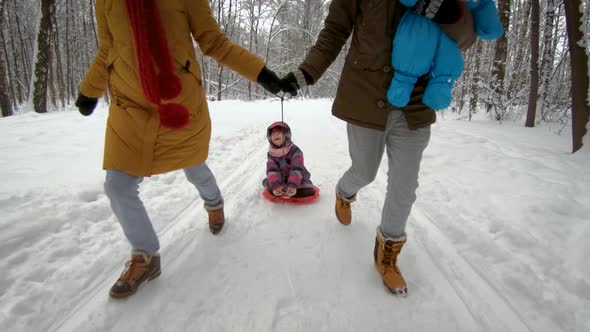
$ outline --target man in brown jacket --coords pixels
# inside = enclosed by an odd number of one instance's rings
[[[347,122],[348,144],[352,164],[339,181],[336,188],[336,216],[343,225],[350,225],[352,218],[351,203],[355,201],[358,191],[375,179],[385,148],[389,163],[387,192],[382,213],[381,223],[377,230],[374,254],[375,266],[382,278],[386,290],[395,295],[407,296],[406,283],[397,265],[397,257],[406,241],[405,227],[412,206],[416,198],[415,192],[418,186],[418,174],[423,152],[430,140],[430,125],[436,121],[435,112],[424,105],[421,100],[427,78],[421,78],[413,91],[409,105],[401,109],[397,109],[387,102],[386,93],[393,76],[393,70],[391,66],[392,43],[398,23],[407,9],[397,0],[332,0],[323,30],[298,70],[288,74],[284,79],[291,83],[292,88],[289,92],[294,95],[299,88],[316,83],[339,54],[348,37],[352,34],[351,46],[347,56],[332,109],[333,115]],[[432,8],[440,7],[433,20],[464,49],[472,45],[476,38],[471,15],[460,0],[422,0],[416,5],[425,8],[432,4]]]

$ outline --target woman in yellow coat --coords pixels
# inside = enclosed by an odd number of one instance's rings
[[[183,169],[189,181],[195,185],[209,214],[209,225],[212,233],[217,234],[224,225],[223,199],[214,176],[206,164],[211,131],[211,122],[201,80],[200,67],[194,52],[193,36],[204,53],[252,81],[256,81],[272,93],[278,93],[283,85],[274,72],[267,69],[261,59],[229,41],[221,31],[211,12],[208,0],[96,0],[96,12],[99,40],[97,55],[80,86],[80,94],[76,104],[82,114],[89,116],[108,87],[111,98],[106,134],[103,166],[106,171],[105,191],[110,200],[112,209],[133,249],[131,259],[126,265],[126,269],[111,289],[110,295],[116,299],[134,294],[140,284],[160,275],[159,240],[138,194],[138,187],[143,177]]]

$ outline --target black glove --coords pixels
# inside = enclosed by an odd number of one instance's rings
[[[75,103],[75,105],[79,110],[80,113],[85,116],[88,116],[92,114],[97,104],[98,100],[97,98],[87,97],[80,93]]]
[[[297,96],[297,90],[299,90],[307,85],[310,85],[314,82],[310,75],[306,72],[302,70],[296,70],[295,72],[290,72],[282,78],[283,84],[283,91],[292,95],[293,96]]]
[[[257,79],[257,83],[264,87],[266,90],[275,95],[281,91],[282,85],[281,81],[277,75],[266,67],[264,67],[259,74]]]
[[[430,19],[439,24],[451,24],[457,22],[462,16],[464,8],[462,8],[459,2],[461,0],[419,0],[414,7],[414,10],[417,14],[422,15]]]

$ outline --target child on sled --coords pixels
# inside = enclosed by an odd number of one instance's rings
[[[291,131],[288,125],[283,122],[275,122],[267,128],[267,137],[270,144],[268,154],[266,179],[262,183],[273,196],[286,196],[296,198],[308,197],[315,195],[315,190],[313,184],[310,179],[310,174],[304,165],[304,159],[302,151],[291,141]]]

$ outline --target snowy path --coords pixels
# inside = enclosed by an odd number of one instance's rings
[[[408,225],[409,240],[400,259],[411,295],[402,300],[386,294],[372,264],[374,234],[380,218],[387,173],[384,166],[374,183],[362,191],[354,208],[353,224],[347,228],[338,224],[333,213],[334,184],[349,165],[344,125],[329,115],[329,101],[287,103],[287,122],[292,126],[294,141],[304,150],[307,165],[323,194],[315,205],[298,207],[272,204],[262,199],[259,192],[266,155],[265,127],[277,117],[278,103],[213,103],[214,130],[209,162],[225,195],[227,223],[221,236],[210,235],[201,202],[181,171],[145,179],[141,193],[160,237],[163,274],[130,299],[119,301],[108,299],[108,290],[120,272],[128,249],[100,187],[103,175],[96,162],[101,148],[103,113],[84,123],[74,114],[58,114],[44,123],[36,116],[26,115],[5,126],[22,137],[53,141],[54,151],[46,152],[31,142],[34,157],[22,151],[15,161],[1,167],[8,184],[0,193],[0,254],[0,268],[8,272],[0,278],[0,331],[18,331],[378,331],[396,329],[405,331],[581,331],[588,327],[589,280],[581,266],[569,276],[551,275],[552,262],[561,258],[561,249],[582,244],[569,237],[552,252],[538,253],[546,245],[538,239],[557,229],[552,221],[546,227],[524,233],[531,225],[505,219],[501,207],[516,215],[504,190],[490,171],[508,172],[512,176],[501,181],[532,187],[518,198],[528,200],[538,188],[520,176],[536,168],[539,186],[563,187],[555,196],[538,196],[540,206],[547,206],[550,199],[559,201],[572,185],[556,174],[590,166],[590,158],[568,160],[557,152],[567,146],[545,143],[503,144],[518,137],[509,128],[445,121],[436,128],[423,167],[419,197]],[[36,176],[40,169],[58,170],[71,163],[85,171],[66,181],[60,176],[42,183],[9,181],[17,176]],[[581,205],[566,211],[566,226],[587,234],[590,227],[581,228],[577,219],[587,215],[588,182],[579,183]],[[58,149],[73,142],[94,142],[90,149]],[[553,289],[563,281],[572,281],[572,289]],[[42,137],[57,126],[63,134]],[[556,268],[572,267],[576,261],[569,260]],[[544,216],[552,209],[536,211],[534,206],[526,207]],[[533,293],[545,281],[550,287]],[[0,146],[2,152],[9,148],[9,143]],[[555,137],[542,131],[544,139]],[[44,160],[52,161],[39,167],[38,163]],[[70,158],[76,151],[82,158]],[[509,251],[519,245],[513,256]]]

